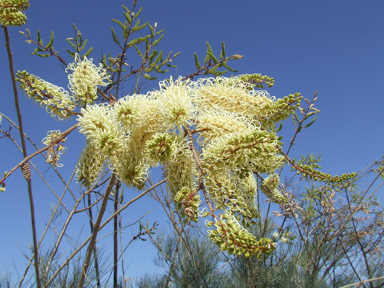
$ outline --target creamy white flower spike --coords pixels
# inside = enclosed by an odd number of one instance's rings
[[[214,108],[215,109],[220,109],[250,117],[264,117],[271,113],[274,106],[273,104],[274,100],[265,90],[254,90],[252,85],[236,77],[231,78],[221,77],[217,77],[215,78],[204,78],[197,80],[194,84],[194,89],[195,103],[200,109],[207,110]]]
[[[80,105],[88,104],[92,104],[97,98],[97,86],[107,86],[110,82],[111,84],[110,75],[107,74],[105,69],[103,69],[101,63],[98,67],[93,64],[93,59],[87,59],[87,56],[82,59],[77,53],[75,56],[75,62],[68,65],[66,72],[70,71],[72,73],[68,75],[69,84],[68,86],[70,91],[73,93]]]

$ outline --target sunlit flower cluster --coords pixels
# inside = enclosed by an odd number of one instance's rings
[[[25,24],[27,20],[27,18],[23,12],[21,11],[25,11],[30,5],[28,0],[1,0],[0,3],[0,24],[5,27],[8,26],[20,26]]]
[[[266,92],[254,90],[252,85],[237,77],[231,78],[218,77],[191,81],[172,80],[160,82],[160,90],[141,95],[133,95],[122,98],[112,106],[102,105],[87,106],[81,110],[82,114],[78,119],[80,130],[91,144],[102,154],[110,170],[129,187],[143,188],[151,167],[162,164],[167,187],[183,217],[187,220],[197,221],[198,217],[214,216],[209,212],[199,212],[200,201],[199,188],[203,184],[213,204],[224,213],[215,218],[214,222],[208,221],[207,225],[213,228],[209,233],[213,241],[229,253],[242,254],[247,256],[271,253],[276,245],[269,239],[257,239],[244,228],[250,226],[259,215],[255,203],[257,192],[257,184],[254,173],[266,173],[270,175],[263,183],[261,188],[271,200],[281,204],[284,200],[278,191],[279,177],[273,172],[284,165],[284,159],[279,152],[280,143],[274,129],[270,129],[272,120],[284,106],[296,105],[300,97],[288,97],[278,102]],[[199,165],[195,160],[189,145],[194,145],[199,151]],[[186,128],[195,134],[193,144],[187,137]],[[199,184],[198,164],[202,170],[203,182]],[[79,169],[78,173],[86,174]]]
[[[21,80],[28,95],[44,105],[58,106],[56,114],[74,110],[74,105],[81,106],[81,113],[78,118],[80,132],[86,136],[87,146],[82,153],[77,169],[77,180],[86,187],[96,184],[106,166],[121,181],[129,187],[143,189],[148,178],[150,168],[161,164],[170,194],[185,220],[197,221],[199,217],[212,216],[214,221],[207,221],[207,226],[214,228],[208,232],[212,240],[228,253],[241,254],[248,256],[272,253],[275,244],[269,239],[256,239],[247,229],[259,215],[255,203],[257,192],[257,183],[255,173],[259,175],[265,173],[269,175],[259,187],[271,200],[280,204],[284,201],[284,197],[278,192],[279,178],[274,172],[286,163],[279,151],[281,145],[274,126],[275,122],[287,118],[299,103],[301,96],[296,94],[277,101],[265,91],[257,90],[243,77],[226,78],[222,77],[200,79],[196,81],[178,79],[159,82],[159,90],[143,94],[135,94],[121,98],[114,105],[102,104],[89,105],[97,99],[97,86],[106,86],[109,82],[109,77],[101,67],[97,68],[87,57],[82,60],[77,55],[74,63],[68,65],[70,94],[57,87],[49,85],[36,77],[30,79],[27,73],[21,74]],[[215,209],[212,211],[199,212],[201,188]],[[52,102],[56,94],[61,95],[56,102]]]

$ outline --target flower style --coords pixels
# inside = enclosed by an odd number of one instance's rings
[[[73,94],[79,105],[92,104],[97,98],[97,86],[106,86],[111,83],[110,76],[103,67],[100,63],[98,68],[93,63],[93,59],[87,59],[87,56],[82,59],[77,53],[75,56],[75,62],[68,65],[66,72],[71,71],[71,74],[68,75],[69,85],[68,84],[69,89]]]

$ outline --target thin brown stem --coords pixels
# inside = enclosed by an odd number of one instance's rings
[[[19,125],[20,129],[19,130],[22,144],[23,154],[25,162],[24,163],[29,160],[25,160],[27,157],[27,152],[25,140],[23,131],[24,131],[23,127],[22,116],[19,103],[17,87],[16,83],[14,67],[13,60],[10,43],[10,39],[7,27],[4,27],[5,36],[6,42],[6,46],[8,55],[9,65],[11,75],[14,94],[15,105],[17,113]],[[41,288],[39,269],[39,257],[38,252],[36,232],[35,215],[33,198],[31,178],[27,179],[28,185],[28,192],[30,207],[31,218],[33,241],[33,251],[35,259],[34,260],[35,268],[36,284],[38,288]]]

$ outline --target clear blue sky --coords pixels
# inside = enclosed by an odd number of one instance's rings
[[[225,41],[227,54],[244,54],[243,60],[234,61],[229,65],[241,73],[262,73],[275,78],[275,86],[269,90],[269,94],[279,97],[298,92],[310,99],[317,89],[318,93],[317,107],[321,111],[315,124],[301,133],[291,155],[297,157],[301,154],[312,153],[322,153],[324,171],[336,174],[346,173],[362,169],[369,163],[383,155],[384,129],[383,113],[384,101],[384,89],[382,83],[384,76],[384,2],[380,0],[360,1],[352,0],[292,1],[221,1],[217,0],[199,1],[138,1],[138,7],[143,6],[143,11],[140,17],[142,22],[158,23],[158,29],[166,28],[165,35],[158,48],[163,49],[166,56],[171,50],[182,54],[173,62],[179,67],[159,76],[159,81],[170,76],[186,75],[194,71],[194,51],[204,60],[206,48],[205,42],[209,41],[215,54],[219,55],[221,42]],[[42,39],[47,43],[52,29],[55,33],[54,46],[67,61],[72,60],[65,50],[71,48],[65,39],[74,36],[72,23],[76,24],[94,50],[90,56],[97,63],[102,53],[118,53],[117,46],[113,43],[110,31],[112,25],[119,35],[119,28],[111,19],[124,20],[121,4],[131,8],[131,1],[58,1],[34,0],[26,13],[29,22],[23,27],[10,28],[11,42],[16,70],[25,70],[61,87],[68,87],[66,75],[56,59],[30,56],[34,46],[24,43],[24,37],[17,32],[28,28],[34,37],[40,28]],[[26,252],[31,236],[27,186],[20,173],[15,173],[7,182],[7,192],[0,194],[0,236],[1,258],[0,271],[14,271],[13,260],[22,274],[25,261],[16,243]],[[48,130],[64,130],[74,124],[75,120],[66,123],[56,122],[39,107],[26,98],[20,90],[21,106],[26,133],[39,145]],[[151,260],[155,251],[148,242],[132,244],[125,255],[125,263],[132,262],[126,273],[135,277],[154,270]],[[16,117],[5,46],[0,46],[1,111],[16,121]],[[39,235],[43,232],[44,224],[49,218],[49,203],[56,200],[33,172],[34,193]],[[146,196],[122,214],[123,220],[132,222],[153,208],[147,219],[151,221],[159,220],[165,229],[165,216],[158,204]],[[64,178],[69,179],[84,143],[83,138],[76,130],[66,143],[69,150],[62,158]],[[0,173],[9,170],[21,160],[23,155],[5,138],[0,140]],[[61,194],[63,187],[46,167],[40,158],[32,159],[42,170],[50,184]],[[69,234],[75,236],[83,229],[82,235],[88,235],[89,227],[87,222],[84,227],[73,225]],[[283,142],[287,143],[293,134],[292,125],[288,123],[283,131],[285,136]],[[128,63],[137,64],[135,51],[128,53]],[[127,229],[126,243],[136,231],[137,225]],[[138,193],[126,190],[126,200]],[[131,92],[130,81],[125,89],[123,96]],[[76,216],[75,223],[83,223],[84,217]],[[18,142],[19,135],[14,127],[12,134]],[[151,90],[158,87],[156,80],[147,89]],[[47,238],[44,247],[48,249],[52,238]],[[8,129],[7,121],[3,120],[2,129]],[[28,145],[28,154],[35,151]],[[112,237],[105,239],[112,246]],[[72,185],[75,192],[77,184]]]

